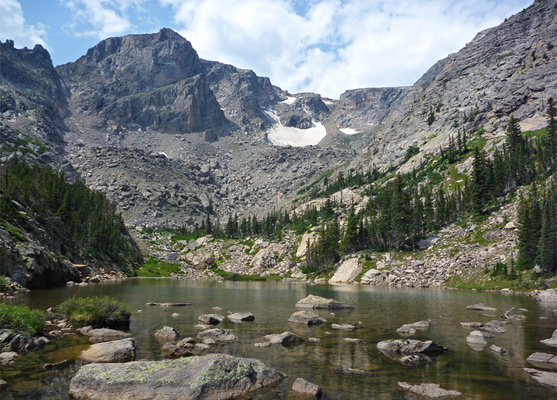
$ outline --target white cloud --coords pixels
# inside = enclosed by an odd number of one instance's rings
[[[532,0],[403,0],[399,1],[323,0],[308,1],[303,12],[296,10],[292,0],[158,0],[161,4],[170,6],[181,34],[188,39],[203,58],[229,63],[239,67],[253,69],[257,74],[271,77],[273,83],[292,92],[314,91],[334,98],[348,88],[378,86],[411,85],[436,61],[459,49],[472,39],[478,31],[496,25],[512,13],[530,4]]]
[[[0,3],[0,40],[10,39],[14,41],[16,47],[27,47],[32,48],[36,44],[40,44],[46,47],[46,41],[47,33],[45,27],[39,24],[37,25],[28,24],[25,20],[22,8],[20,4],[17,0],[2,0]]]
[[[132,8],[140,8],[146,0],[64,0],[63,4],[71,10],[74,16],[71,26],[75,34],[87,37],[94,37],[98,39],[104,39],[108,37],[120,35],[127,33],[133,26],[129,16],[127,14],[128,10]]]

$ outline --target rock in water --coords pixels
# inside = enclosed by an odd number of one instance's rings
[[[484,305],[482,304],[484,303],[479,303],[477,304],[466,306],[466,310],[488,311],[496,311],[496,308],[488,307]]]
[[[255,317],[253,313],[249,312],[237,312],[239,313],[234,313],[227,316],[228,319],[233,322],[247,322],[255,320]]]
[[[540,342],[546,345],[553,347],[557,347],[557,328],[553,333],[551,338],[542,340]]]
[[[322,388],[317,385],[309,382],[301,378],[297,378],[292,386],[292,390],[297,393],[303,396],[314,397],[320,398],[322,394]]]
[[[432,341],[423,341],[408,339],[398,339],[394,340],[390,340],[382,341],[377,344],[377,348],[382,352],[388,356],[400,355],[401,354],[405,355],[416,354],[429,354],[433,355],[440,354],[448,350],[445,347],[438,345]]]
[[[232,330],[226,329],[214,328],[197,333],[197,339],[202,341],[209,338],[214,340],[217,342],[228,342],[236,340],[237,338]]]
[[[203,314],[198,317],[198,321],[199,321],[205,324],[212,325],[217,325],[222,322],[225,318],[225,317],[219,314]]]
[[[322,324],[327,322],[325,319],[314,313],[310,311],[304,311],[299,311],[292,314],[288,320],[289,322],[298,323],[304,324],[309,326]]]
[[[175,342],[179,339],[180,335],[178,331],[174,328],[166,326],[165,326],[155,332],[154,334],[157,339],[167,342]]]
[[[541,385],[554,390],[557,391],[557,373],[553,372],[542,371],[530,368],[524,368],[522,369]]]
[[[536,352],[532,354],[527,358],[527,361],[534,365],[539,364],[550,364],[543,367],[547,367],[552,365],[556,367],[557,367],[557,355],[550,354],[546,353]]]
[[[86,361],[96,363],[123,363],[135,360],[136,353],[135,340],[130,338],[106,342],[98,343],[91,346],[86,350],[81,353],[80,358]]]
[[[304,340],[303,338],[297,335],[290,332],[285,332],[281,334],[274,334],[266,335],[265,338],[272,344],[281,344],[287,346],[291,346],[301,344]]]
[[[337,300],[324,298],[319,296],[310,295],[298,301],[296,307],[302,308],[317,309],[351,309],[355,307],[349,304],[338,301]]]
[[[121,339],[128,338],[132,335],[129,333],[116,330],[104,328],[98,329],[93,329],[86,331],[85,335],[89,336],[89,340],[93,343],[97,343],[116,340]]]
[[[345,330],[350,331],[355,329],[356,328],[354,325],[348,324],[333,324],[330,326],[334,329],[341,330]]]
[[[462,395],[460,392],[451,390],[446,390],[442,388],[438,384],[424,383],[417,385],[411,385],[405,382],[398,382],[398,385],[401,389],[409,391],[419,396],[435,399],[442,398],[458,397]]]
[[[69,394],[78,399],[123,399],[146,400],[155,398],[169,400],[187,399],[194,400],[219,400],[232,399],[248,395],[281,382],[286,376],[255,359],[242,358],[221,354],[209,354],[211,355],[160,361],[142,361],[123,364],[91,364],[82,367],[71,381]]]

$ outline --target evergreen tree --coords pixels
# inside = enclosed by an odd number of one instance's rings
[[[356,250],[358,246],[358,219],[355,213],[354,203],[352,204],[346,221],[346,227],[342,242],[342,248],[343,252],[352,252]]]
[[[543,204],[541,232],[539,240],[539,254],[537,260],[540,267],[546,271],[555,273],[557,270],[557,211],[555,197],[555,192],[545,194]]]
[[[488,182],[489,166],[487,156],[484,151],[476,147],[474,150],[474,155],[471,188],[472,192],[471,197],[474,213],[478,215],[483,213],[486,205],[489,199],[489,191]]]

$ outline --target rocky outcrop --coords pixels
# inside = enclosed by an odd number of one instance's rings
[[[329,283],[352,283],[361,272],[362,270],[362,264],[358,257],[353,257],[341,262],[336,266],[336,270],[333,276],[329,279]]]
[[[328,309],[332,310],[339,309],[351,309],[355,307],[351,305],[346,303],[344,303],[334,299],[329,299],[318,296],[312,295],[308,295],[307,297],[302,299],[297,302],[296,307],[300,308],[319,309]]]
[[[218,400],[233,399],[250,395],[281,382],[286,376],[254,359],[242,358],[219,354],[212,354],[206,356],[183,358],[173,360],[132,362],[124,364],[92,364],[81,367],[70,383],[70,395],[77,399],[106,399],[111,398],[144,400],[156,398],[173,399]]]
[[[131,338],[124,339],[94,344],[80,354],[80,358],[87,362],[100,363],[124,363],[135,360],[136,352],[135,341]]]

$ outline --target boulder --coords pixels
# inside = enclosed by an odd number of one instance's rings
[[[487,311],[493,312],[491,311],[496,311],[496,308],[488,307],[484,305],[482,304],[484,303],[477,303],[479,304],[470,305],[465,307],[467,311],[468,310]]]
[[[406,355],[415,354],[438,355],[448,350],[445,347],[438,345],[432,341],[423,341],[408,339],[396,339],[392,340],[380,341],[377,345],[378,350],[389,356],[399,355],[401,354]]]
[[[302,308],[317,309],[352,309],[355,307],[349,304],[338,301],[334,299],[329,299],[318,296],[310,295],[298,301],[296,307]]]
[[[416,329],[421,330],[425,330],[429,329],[430,325],[430,321],[428,320],[422,320],[424,321],[420,321],[410,324],[406,324],[397,329],[396,332],[402,335],[413,335],[416,333]]]
[[[417,331],[413,328],[407,325],[404,325],[399,328],[395,331],[401,335],[411,336],[415,334],[416,332]]]
[[[123,363],[135,360],[136,352],[135,341],[131,338],[122,339],[113,341],[94,344],[80,354],[80,358],[87,362],[100,363]]]
[[[398,387],[419,396],[434,399],[445,398],[458,397],[462,395],[460,392],[452,390],[446,390],[441,388],[439,384],[423,383],[419,385],[411,385],[405,382],[398,382]]]
[[[350,283],[354,282],[355,278],[362,272],[362,265],[359,258],[355,257],[347,260],[343,261],[336,266],[336,271],[333,276],[329,279],[329,283],[333,284],[336,283]]]
[[[464,327],[471,328],[479,328],[483,327],[483,324],[479,322],[461,322],[460,325]]]
[[[192,356],[194,354],[190,351],[189,351],[187,347],[175,345],[171,343],[167,342],[168,343],[165,343],[162,349],[163,352],[173,358],[186,357]]]
[[[299,311],[292,314],[288,320],[290,322],[304,324],[309,326],[322,324],[327,322],[325,319],[314,313],[310,311],[305,310]]]
[[[281,334],[274,334],[266,335],[265,338],[267,340],[272,344],[281,344],[286,346],[293,345],[301,344],[304,340],[302,337],[297,335],[290,332],[285,332]]]
[[[524,368],[522,369],[541,385],[547,388],[557,391],[557,373],[553,372],[542,371],[530,368]]]
[[[237,337],[232,330],[226,329],[214,328],[197,333],[197,339],[201,341],[209,338],[214,340],[217,342],[228,342],[233,341],[237,339]]]
[[[178,331],[174,328],[166,326],[163,326],[161,329],[157,330],[154,334],[155,337],[160,340],[166,342],[175,342],[179,339],[180,335]]]
[[[479,328],[483,331],[493,333],[501,334],[506,332],[506,328],[502,326],[501,322],[497,321],[496,319],[485,324],[481,327]]]
[[[557,355],[550,354],[546,353],[536,352],[532,354],[527,358],[527,361],[534,365],[539,364],[548,364],[557,367]]]
[[[356,328],[354,325],[346,324],[333,324],[330,326],[334,329],[341,330],[345,330],[350,331],[355,329]]]
[[[309,243],[309,247],[311,247],[315,242],[317,238],[317,237],[316,233],[312,232],[310,233],[305,233],[302,237],[300,244],[296,252],[296,257],[301,258],[305,258],[307,249]]]
[[[227,316],[228,319],[233,322],[246,322],[253,321],[255,318],[254,314],[250,312],[237,312],[239,313],[234,313]]]
[[[320,398],[322,394],[322,388],[317,385],[309,382],[301,378],[297,378],[292,386],[292,390],[298,394],[307,397],[311,397]]]
[[[156,399],[176,400],[181,399],[204,400],[222,400],[249,396],[263,389],[280,383],[286,377],[279,372],[264,365],[261,361],[221,354],[210,354],[210,355],[159,361],[141,361],[122,364],[92,364],[81,367],[70,383],[69,394],[78,399],[132,399],[139,400]]]
[[[370,284],[374,279],[382,274],[382,272],[377,269],[372,268],[363,274],[363,275],[360,282],[365,285]]]
[[[216,325],[222,322],[225,318],[225,317],[219,314],[203,314],[199,316],[198,317],[198,321],[199,321],[207,325]]]
[[[505,354],[506,352],[506,350],[505,349],[495,345],[492,345],[488,348],[492,351],[499,354]]]
[[[101,328],[97,329],[93,329],[86,331],[85,335],[89,336],[89,340],[93,343],[97,343],[110,341],[127,338],[131,337],[130,333],[120,331],[106,328]]]
[[[554,289],[547,289],[539,292],[537,296],[538,301],[542,302],[557,303],[557,288],[552,288]]]
[[[553,333],[551,338],[542,340],[540,342],[546,345],[553,347],[557,347],[557,328]]]
[[[471,332],[470,332],[468,336],[466,338],[467,343],[471,345],[478,345],[483,347],[479,348],[481,351],[487,344],[487,342],[486,337],[483,332],[476,330]]]
[[[0,355],[0,365],[8,365],[13,363],[20,357],[18,353],[11,351],[7,351],[9,352],[1,352]]]

